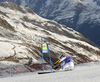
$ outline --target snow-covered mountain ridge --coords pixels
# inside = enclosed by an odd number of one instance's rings
[[[7,1],[15,3],[19,5],[25,6],[26,7],[30,7],[33,11],[39,15],[48,19],[54,20],[61,24],[63,24],[69,27],[74,29],[75,30],[76,30],[81,33],[86,37],[88,38],[97,44],[100,45],[100,37],[99,39],[100,31],[99,33],[100,27],[99,29],[100,25],[100,0],[62,0],[64,1],[58,0],[1,0],[1,2],[3,1]]]
[[[97,52],[99,56],[100,54],[100,49],[94,43],[87,39],[82,35],[78,32],[74,30],[63,25],[57,23],[57,22],[45,19],[39,16],[31,10],[32,9],[22,7],[15,4],[6,2],[7,3],[0,3],[0,53],[0,64],[6,65],[11,64],[26,64],[30,62],[32,60],[31,64],[32,63],[41,63],[42,61],[41,56],[41,36],[45,37],[43,38],[48,38],[49,43],[49,47],[52,60],[52,62],[62,53],[63,53],[70,56],[74,59],[75,63],[75,64],[92,61],[96,61],[97,60],[97,56],[96,54]],[[46,54],[44,58],[46,62],[49,62],[49,58]]]

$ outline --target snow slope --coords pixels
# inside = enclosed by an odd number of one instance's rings
[[[41,63],[42,61],[41,54],[41,36],[43,36],[45,42],[45,38],[48,38],[49,44],[49,48],[52,59],[52,63],[54,63],[54,62],[61,53],[72,57],[76,65],[77,64],[85,62],[94,61],[98,60],[97,59],[97,57],[96,53],[98,53],[98,58],[100,58],[100,48],[94,44],[94,43],[87,39],[82,35],[78,32],[72,29],[58,23],[54,21],[45,19],[41,17],[34,13],[31,9],[22,7],[12,3],[4,2],[6,3],[0,3],[0,53],[1,51],[0,60],[0,65],[2,65],[0,68],[0,75],[6,74],[10,72],[5,69],[11,68],[6,66],[10,65],[11,64],[27,64],[31,61],[32,64]],[[49,62],[48,57],[49,59],[49,55],[45,55],[44,60],[47,62]],[[32,62],[31,60],[32,58]],[[40,69],[41,71],[41,68]],[[5,72],[7,73],[4,73]]]
[[[39,75],[38,76],[37,72],[33,73],[27,73],[15,75],[13,77],[9,76],[4,76],[0,77],[0,82],[99,82],[100,80],[100,62],[89,62],[91,63],[87,63],[76,65],[73,71],[59,72],[49,74]]]

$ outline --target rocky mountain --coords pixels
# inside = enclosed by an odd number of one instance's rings
[[[64,25],[58,24],[57,22],[50,20],[45,19],[39,16],[29,8],[24,8],[26,7],[16,5],[16,4],[6,2],[4,3],[0,3],[0,70],[4,69],[7,65],[14,64],[22,65],[29,64],[41,64],[42,60],[41,49],[41,36],[43,36],[45,43],[45,39],[48,38],[49,43],[49,47],[52,61],[52,64],[58,56],[62,53],[70,56],[74,59],[75,64],[84,63],[82,62],[96,61],[97,59],[97,55],[96,55],[97,53],[99,58],[100,54],[100,48],[94,44],[94,43],[83,36],[83,35],[76,31],[71,28],[67,27]],[[48,54],[45,54],[44,58],[45,62],[49,62],[49,58]],[[40,68],[39,68],[37,69],[42,69]],[[7,67],[6,69],[8,69]],[[8,74],[8,71],[7,72]]]
[[[64,1],[58,0],[1,0],[1,2],[3,1],[7,1],[15,3],[19,5],[25,6],[26,7],[30,7],[34,12],[43,17],[48,19],[56,21],[61,24],[63,24],[81,33],[86,37],[94,42],[98,45],[100,46],[100,39],[99,34],[100,36],[100,30],[99,32],[100,28],[99,29],[100,25],[100,0],[62,0]]]

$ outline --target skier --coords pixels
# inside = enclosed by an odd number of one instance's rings
[[[56,70],[72,70],[74,67],[74,63],[73,59],[69,56],[66,56],[62,54],[62,55],[59,56],[58,59],[54,64],[55,67],[53,68]]]

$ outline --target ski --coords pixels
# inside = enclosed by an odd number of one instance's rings
[[[51,73],[62,72],[69,71],[73,71],[71,70],[56,70],[52,71],[46,71],[38,72],[38,74],[46,74]]]
[[[38,72],[38,74],[43,74],[54,73],[56,71],[41,71],[43,72]]]

